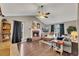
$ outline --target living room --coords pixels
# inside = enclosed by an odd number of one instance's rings
[[[0,24],[2,24],[2,22],[6,22],[10,23],[10,31],[8,31],[12,34],[8,35],[7,33],[9,39],[10,45],[11,43],[10,47],[12,45],[12,48],[11,47],[10,50],[13,56],[13,53],[16,55],[18,54],[19,55],[23,55],[27,56],[28,55],[30,56],[33,55],[31,56],[40,55],[38,56],[42,55],[57,56],[64,55],[62,56],[67,55],[78,55],[78,44],[77,35],[78,37],[77,28],[77,4],[73,3],[63,4],[65,3],[61,4],[56,4],[58,3],[54,4],[53,3],[49,4],[24,4],[18,3],[20,4],[14,3],[16,4],[10,4],[6,3],[8,4],[0,4],[1,6],[2,15],[0,17]],[[69,34],[73,36],[74,36],[73,33],[77,33],[75,35],[77,36],[75,36],[76,38],[75,39],[71,39],[72,37],[70,39],[70,41],[68,37],[69,42],[65,42],[63,41],[62,37],[59,36],[68,36],[69,38]],[[12,52],[11,50],[15,50],[15,49],[12,49],[14,46],[18,46],[16,48],[17,52],[18,51],[16,54],[16,51]],[[64,42],[64,44],[67,43],[67,46],[64,46],[63,43]],[[60,44],[60,50],[59,52],[58,48]],[[52,40],[54,39],[60,39],[58,40]],[[70,33],[71,31],[75,31],[71,33]],[[52,48],[54,47],[58,49],[56,49]],[[75,49],[73,51],[73,48],[77,48]],[[58,47],[56,45],[57,43]],[[44,14],[42,14],[43,13],[44,11]],[[2,37],[1,34],[0,36]],[[41,17],[41,13],[42,15]],[[4,41],[6,41],[5,39]],[[27,48],[25,48],[26,46]],[[27,51],[25,50],[27,49]],[[74,29],[71,29],[72,28]],[[73,43],[74,42],[76,43]],[[36,45],[33,45],[34,44]],[[44,50],[45,49],[47,50]]]

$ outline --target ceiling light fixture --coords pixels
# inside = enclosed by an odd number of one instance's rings
[[[40,19],[47,18],[49,17],[47,16],[51,13],[48,12],[45,12],[43,9],[44,6],[42,4],[40,7],[40,11],[37,12],[37,18],[42,18]]]

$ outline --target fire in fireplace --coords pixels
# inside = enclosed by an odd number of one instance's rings
[[[39,37],[39,31],[33,31],[32,35],[34,36],[32,37]]]

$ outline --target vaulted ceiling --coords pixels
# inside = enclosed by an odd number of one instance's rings
[[[51,4],[47,3],[42,5],[44,5],[44,11],[49,12],[50,12],[50,16],[49,14],[48,18],[44,19],[40,19],[43,23],[48,24],[52,24],[65,22],[75,20],[77,19],[77,4],[75,3],[49,3]],[[9,3],[11,4],[5,3],[7,4],[0,4],[1,5],[2,13],[3,15],[8,16],[35,16],[38,10],[38,7],[41,5],[43,4],[38,4],[30,3],[32,4],[28,3],[24,4],[25,3],[18,3],[20,4],[14,3]]]

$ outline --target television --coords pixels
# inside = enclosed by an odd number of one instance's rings
[[[48,32],[49,30],[49,28],[42,28],[43,33],[44,32]]]

